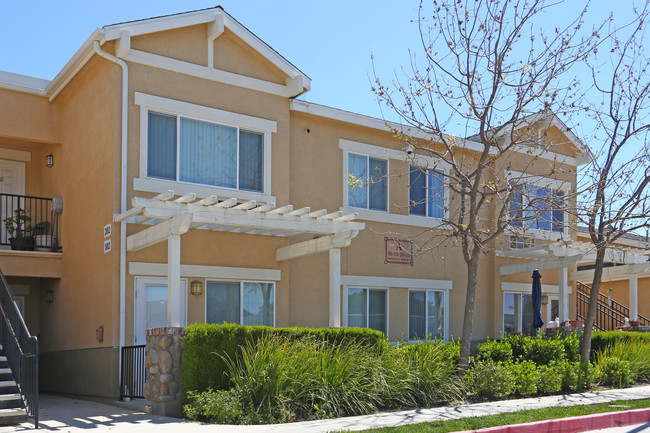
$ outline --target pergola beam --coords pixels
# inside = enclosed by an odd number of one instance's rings
[[[294,258],[301,257],[321,253],[333,248],[343,248],[349,246],[353,238],[358,234],[358,230],[352,230],[322,237],[294,244],[276,249],[276,261],[281,261],[290,260]]]
[[[603,268],[603,272],[602,279],[605,280],[616,278],[625,279],[632,274],[641,274],[650,273],[650,263],[646,262],[647,263],[631,264],[629,265],[615,266]],[[593,278],[594,269],[589,270],[575,271],[571,273],[571,280],[588,281]]]
[[[175,217],[162,222],[127,237],[127,251],[131,252],[140,250],[156,244],[168,239],[172,235],[179,235],[183,234],[187,231],[192,220],[191,214],[180,214]]]
[[[543,270],[568,267],[574,266],[581,260],[582,256],[580,254],[575,256],[571,256],[555,259],[543,260],[539,260],[528,262],[509,265],[504,265],[500,267],[500,276],[510,275],[527,272],[531,272],[534,270]]]

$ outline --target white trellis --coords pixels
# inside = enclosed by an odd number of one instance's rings
[[[136,197],[132,199],[132,208],[114,217],[114,221],[149,226],[127,237],[127,252],[137,251],[167,240],[168,244],[168,299],[178,299],[180,295],[180,238],[190,229],[284,237],[289,237],[306,233],[320,236],[315,239],[292,244],[276,249],[276,261],[282,261],[328,251],[330,264],[329,279],[329,326],[341,327],[340,272],[340,249],[348,246],[353,238],[365,227],[364,223],[355,222],[356,213],[344,214],[340,211],[329,213],[324,209],[313,211],[308,207],[293,210],[293,205],[276,207],[269,204],[252,201],[239,202],[234,198],[220,198],[214,195],[197,200],[194,193],[178,197],[171,190],[151,198]],[[180,326],[180,304],[168,301],[168,326]]]

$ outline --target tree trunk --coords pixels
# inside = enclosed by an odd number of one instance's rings
[[[479,253],[473,251],[467,264],[467,283],[466,298],[463,325],[461,340],[460,361],[460,368],[462,372],[468,367],[471,346],[473,322],[477,282],[478,262]]]
[[[593,280],[591,286],[588,309],[587,316],[585,320],[584,329],[581,343],[580,354],[582,363],[589,361],[590,357],[592,331],[597,311],[598,300],[598,296],[602,280],[603,268],[605,253],[605,246],[597,250]]]

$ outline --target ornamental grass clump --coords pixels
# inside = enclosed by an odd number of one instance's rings
[[[595,362],[596,366],[602,364],[604,359],[609,358],[615,358],[625,361],[629,364],[631,379],[636,382],[650,381],[650,341],[636,340],[623,341],[619,341],[615,344],[608,345],[595,354]]]

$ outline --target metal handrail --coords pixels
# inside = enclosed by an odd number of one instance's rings
[[[12,249],[25,250],[32,250],[36,248],[54,251],[59,251],[58,241],[59,235],[59,217],[62,210],[62,203],[60,199],[32,196],[0,193],[0,217],[2,224],[0,228],[0,245],[11,245]]]
[[[628,307],[599,292],[598,297],[597,310],[594,325],[598,330],[612,330],[624,325],[626,318],[629,318],[630,311]],[[591,287],[577,280],[577,295],[576,299],[577,303],[577,315],[579,319],[585,320],[588,309],[589,299]],[[641,314],[637,314],[640,322],[644,325],[650,325],[650,320]]]
[[[34,419],[35,428],[38,428],[38,411],[39,399],[38,376],[38,342],[37,337],[31,336],[17,307],[10,292],[4,276],[0,270],[0,313],[1,317],[0,324],[0,340],[6,357],[23,400],[28,416]]]

